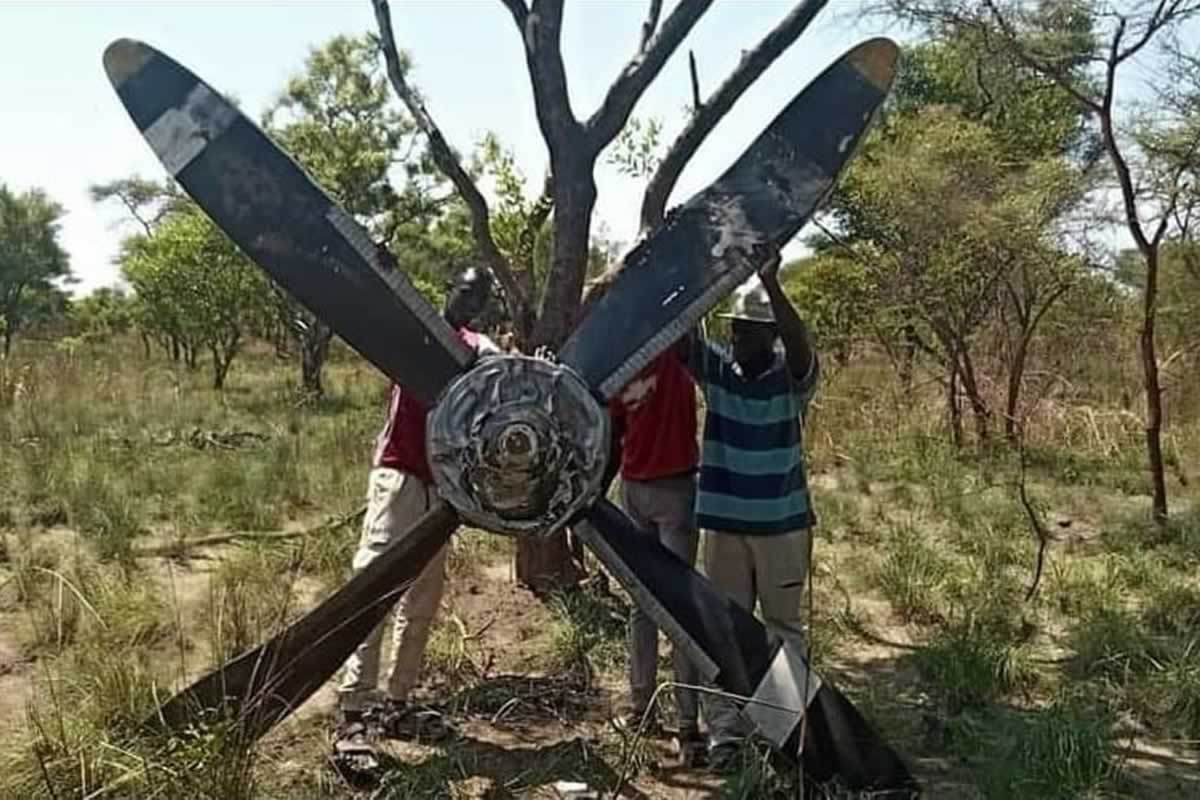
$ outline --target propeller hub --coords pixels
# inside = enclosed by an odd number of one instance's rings
[[[506,355],[483,357],[473,368],[453,381],[429,414],[427,425],[428,458],[439,493],[468,521],[493,532],[515,535],[548,535],[558,530],[599,496],[609,449],[609,416],[579,376],[568,367],[539,358]]]

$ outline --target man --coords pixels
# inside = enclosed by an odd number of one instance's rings
[[[612,429],[609,475],[621,475],[621,504],[644,535],[653,537],[691,566],[695,563],[699,539],[694,517],[698,452],[695,384],[675,353],[667,353],[654,360],[610,402]],[[631,707],[628,715],[632,727],[636,727],[646,713],[657,713],[648,707],[657,687],[658,630],[653,620],[635,604],[629,630]],[[685,767],[701,762],[706,743],[699,730],[699,700],[696,690],[679,688],[674,691],[679,714],[678,744]],[[619,272],[611,269],[591,284],[579,311],[580,320],[597,304]],[[677,647],[673,653],[675,683],[695,686],[699,681],[698,670]]]
[[[776,253],[759,272],[760,284],[736,297],[732,313],[723,316],[731,321],[731,350],[727,354],[696,335],[688,348],[688,365],[705,396],[706,408],[697,505],[697,525],[705,530],[704,566],[713,585],[750,612],[761,602],[764,623],[803,652],[805,635],[802,607],[811,554],[811,529],[815,520],[809,504],[802,447],[801,418],[814,393],[820,370],[808,331],[778,282],[779,258]],[[733,766],[744,730],[737,706],[728,700],[708,698],[704,712],[711,732],[710,763],[718,771]],[[782,354],[777,351],[776,341],[782,341]]]
[[[409,529],[437,500],[427,459],[425,441],[426,406],[398,385],[393,385],[388,420],[378,438],[369,479],[366,508],[359,545],[352,562],[355,573],[362,570]],[[379,625],[348,659],[338,694],[344,723],[338,737],[344,741],[365,736],[364,711],[383,705],[385,720],[402,720],[407,712],[408,695],[417,681],[431,628],[443,593],[446,547],[442,548],[396,605],[393,632],[393,659],[382,704],[377,689],[384,624]],[[443,316],[463,341],[478,354],[499,352],[488,338],[467,327],[484,309],[491,294],[491,280],[488,272],[473,267],[459,274],[449,293]]]
[[[621,504],[640,530],[656,539],[690,566],[695,563],[699,538],[694,515],[698,455],[695,387],[689,375],[674,354],[665,354],[654,361],[627,385],[611,404],[615,440],[620,446],[613,458],[620,458]],[[658,650],[658,629],[653,620],[636,604],[631,615],[629,636],[630,660],[631,716],[638,720],[647,712],[657,684]],[[676,688],[675,694],[679,715],[679,748],[685,764],[694,764],[705,750],[698,724],[699,701],[695,689]],[[672,649],[675,682],[693,686],[700,680],[698,670],[679,648]]]

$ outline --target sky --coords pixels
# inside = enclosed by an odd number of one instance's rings
[[[141,39],[170,55],[220,91],[239,99],[241,109],[256,121],[292,75],[301,71],[307,52],[333,36],[376,30],[370,0],[207,1],[7,0],[0,2],[0,94],[5,110],[0,122],[0,181],[19,191],[39,186],[66,209],[60,241],[70,254],[78,295],[119,280],[113,259],[122,236],[132,231],[117,203],[97,207],[88,196],[89,185],[135,174],[159,180],[167,175],[131,122],[107,81],[100,59],[107,44],[118,37]],[[411,54],[415,67],[410,77],[426,97],[429,110],[453,146],[465,153],[490,130],[513,150],[532,187],[540,186],[547,155],[537,126],[521,42],[509,14],[497,0],[391,0],[397,44]],[[876,34],[907,38],[882,20],[859,20],[856,0],[833,0],[805,34],[745,94],[705,142],[682,175],[670,202],[679,203],[717,177],[806,83],[853,45]],[[634,109],[635,116],[660,118],[668,143],[681,128],[691,92],[687,66],[687,50],[695,51],[702,93],[706,95],[734,68],[742,50],[752,48],[791,8],[795,0],[721,0],[702,18]],[[566,6],[562,44],[573,110],[580,119],[588,117],[636,48],[647,0],[575,0]],[[635,236],[643,182],[622,176],[601,157],[596,170],[599,198],[594,224],[603,223],[612,237],[628,243]],[[663,18],[676,3],[666,0]]]

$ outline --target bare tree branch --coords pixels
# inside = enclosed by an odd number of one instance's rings
[[[652,228],[662,221],[669,196],[685,166],[709,134],[745,91],[803,32],[820,11],[827,5],[828,0],[803,0],[752,50],[745,54],[737,67],[716,90],[706,103],[698,104],[695,112],[684,129],[663,158],[646,188],[640,215],[640,223],[643,229]]]
[[[694,51],[689,50],[688,56],[693,105],[692,110],[693,114],[698,112],[702,104],[699,82],[697,63],[695,58]]]
[[[645,90],[658,74],[666,61],[712,4],[713,0],[681,0],[663,24],[661,30],[631,59],[611,86],[601,106],[586,122],[585,131],[590,150],[597,154],[616,136],[625,125],[634,106]]]
[[[397,94],[411,113],[415,122],[428,138],[432,155],[440,170],[451,180],[471,212],[473,236],[485,260],[501,284],[511,304],[509,310],[515,321],[521,319],[527,312],[529,301],[516,279],[507,260],[500,251],[491,234],[488,205],[426,109],[422,100],[405,79],[395,41],[387,0],[372,0],[390,81]]]
[[[564,66],[561,53],[561,32],[563,0],[534,0],[532,8],[526,11],[523,0],[501,0],[509,9],[522,37],[539,126],[550,153],[552,164],[556,165],[579,141],[581,128],[571,109]]]
[[[510,11],[519,30],[523,33],[526,20],[529,10],[524,0],[500,0]]]
[[[1094,113],[1100,113],[1100,103],[1083,93],[1064,73],[1061,69],[1034,57],[1028,50],[1020,45],[1018,36],[1008,19],[995,4],[993,0],[985,0],[985,4],[1003,35],[1005,40],[1004,45],[1009,54],[1034,71],[1046,76],[1080,104]],[[988,29],[986,25],[978,24],[974,26],[988,39]]]
[[[1113,53],[1117,64],[1121,63],[1132,57],[1142,50],[1163,27],[1171,24],[1182,11],[1186,14],[1186,8],[1181,9],[1182,0],[1172,0],[1168,8],[1167,0],[1159,0],[1158,6],[1147,21],[1140,37],[1123,50]],[[1126,20],[1122,18],[1122,25]]]
[[[640,53],[645,51],[657,28],[661,12],[662,4],[662,0],[650,0],[647,18],[642,26],[639,48]]]

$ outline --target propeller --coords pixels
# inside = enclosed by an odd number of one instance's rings
[[[440,503],[416,521],[402,537],[324,601],[267,642],[236,657],[172,697],[160,707],[153,720],[172,728],[183,728],[206,709],[227,709],[239,720],[242,733],[254,740],[301,705],[334,674],[420,575],[424,567],[448,541],[458,524],[458,516],[446,503]]]
[[[688,201],[627,255],[613,288],[589,313],[554,362],[520,356],[491,357],[472,365],[472,356],[386,254],[372,245],[364,230],[246,117],[187,69],[143,43],[122,38],[105,50],[104,68],[135,123],[173,177],[250,258],[385,374],[433,407],[426,424],[430,463],[440,495],[446,500],[336,593],[272,640],[213,671],[164,704],[156,719],[170,727],[186,725],[203,707],[233,710],[247,736],[259,736],[309,697],[344,662],[449,537],[461,518],[500,534],[545,535],[570,524],[706,677],[729,692],[755,699],[745,712],[780,752],[799,759],[813,778],[840,777],[850,786],[909,793],[914,782],[902,762],[840,693],[809,670],[804,658],[662,546],[638,534],[628,516],[602,498],[608,453],[608,417],[600,403],[662,353],[800,228],[827,195],[864,135],[889,90],[899,51],[889,39],[872,39],[853,49],[802,90],[720,179]]]

